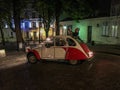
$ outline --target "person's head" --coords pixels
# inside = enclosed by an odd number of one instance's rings
[[[71,32],[72,31],[69,27],[68,30],[68,32]]]
[[[67,32],[69,36],[72,32],[72,30],[68,28]]]
[[[79,30],[81,29],[77,28],[76,27],[75,32],[79,32]]]

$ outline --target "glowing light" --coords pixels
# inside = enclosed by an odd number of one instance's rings
[[[93,52],[91,51],[89,52],[88,53],[88,54],[90,58],[93,57]]]
[[[45,40],[47,41],[50,41],[51,39],[49,37]]]
[[[42,22],[42,27],[44,27],[44,24]]]
[[[48,35],[51,36],[53,36],[53,29],[51,28],[50,27]]]
[[[39,32],[38,33],[37,31],[36,36],[39,37]]]
[[[41,34],[45,33],[45,32],[43,28],[41,28],[40,32]]]
[[[22,49],[23,48],[23,44],[21,43],[19,43],[19,48]]]
[[[6,55],[5,50],[3,49],[1,50],[0,51],[0,57],[5,57]]]
[[[53,28],[53,25],[51,25],[49,26]]]
[[[36,26],[38,29],[39,25],[39,22],[37,20],[36,22]]]
[[[63,29],[66,30],[67,28],[67,26],[63,26]]]
[[[30,33],[31,37],[33,37],[33,33],[32,32]]]
[[[29,22],[29,28],[32,28],[32,24],[33,23]]]
[[[12,24],[12,27],[15,28],[15,24]]]
[[[8,25],[6,23],[5,28],[8,28]]]
[[[25,28],[25,23],[22,23],[22,28]]]

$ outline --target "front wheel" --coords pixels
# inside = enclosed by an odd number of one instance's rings
[[[78,62],[78,60],[69,60],[69,63],[72,65],[76,65]]]
[[[37,63],[37,59],[34,54],[30,54],[26,57],[28,58],[28,62],[32,64]]]

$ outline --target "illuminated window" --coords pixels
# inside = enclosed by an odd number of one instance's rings
[[[23,23],[25,22],[21,23],[21,28],[24,29],[25,27],[25,23]]]
[[[29,22],[29,28],[32,28],[31,22]]]
[[[5,24],[5,28],[8,28],[8,26],[9,25]]]
[[[32,27],[35,28],[36,28],[36,22],[32,22]]]
[[[117,25],[113,25],[112,27],[111,36],[114,37],[118,37],[118,26]]]
[[[109,36],[109,29],[107,21],[106,23],[103,23],[102,32],[102,36]]]
[[[25,22],[25,28],[28,28],[28,22]]]
[[[39,22],[37,20],[36,22],[36,26],[38,29],[39,25]]]

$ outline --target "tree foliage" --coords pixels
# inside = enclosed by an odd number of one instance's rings
[[[65,12],[70,16],[68,17],[71,17],[76,20],[85,18],[89,16],[92,12],[92,9],[90,7],[89,1],[85,0],[69,0],[69,2],[66,2]]]
[[[21,13],[22,9],[24,9],[25,4],[28,0],[23,1],[25,0],[1,0],[0,3],[0,8],[3,9],[4,14],[5,15],[0,18],[4,18],[5,17],[4,21],[7,23],[12,30],[13,31],[16,33],[17,49],[18,50],[19,49],[18,44],[21,42],[23,42],[23,40],[21,32],[21,24],[20,26],[21,22],[20,24],[21,20],[21,15],[22,11]],[[12,27],[12,24],[14,20],[15,28]]]
[[[89,16],[90,15],[92,10],[89,8],[89,4],[87,0],[71,0],[67,1],[63,0],[48,0],[50,1],[46,0],[36,0],[37,11],[39,11],[40,16],[43,18],[44,22],[45,25],[48,25],[48,28],[44,30],[46,30],[48,33],[49,28],[49,25],[52,20],[55,20],[56,24],[55,22],[56,28],[55,26],[56,30],[56,34],[59,35],[59,25],[60,17],[64,11],[69,17],[70,17],[77,20],[80,19],[82,19]],[[47,20],[47,24],[46,23]]]
[[[53,2],[52,1],[54,0],[48,0],[50,1],[46,0],[36,0],[35,5],[34,5],[36,10],[39,12],[39,18],[42,20],[40,21],[44,23],[44,28],[46,33],[46,37],[48,37],[48,33],[49,31],[50,25],[54,19],[54,15],[53,11],[54,13]]]

